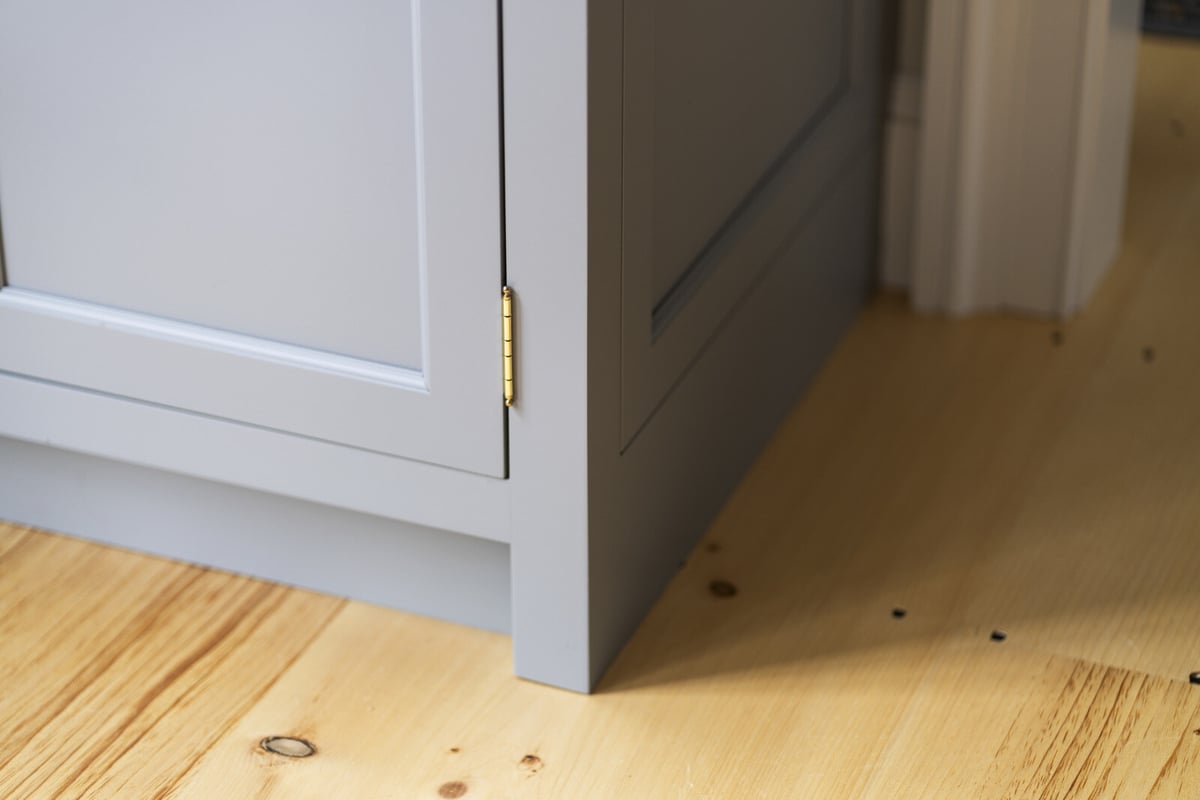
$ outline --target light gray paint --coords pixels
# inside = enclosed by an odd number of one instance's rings
[[[510,540],[509,493],[504,481],[468,473],[226,421],[0,373],[0,435],[246,487],[343,508],[502,541]]]
[[[818,115],[841,84],[845,49],[845,4],[843,0],[810,0],[800,3],[771,0],[723,0],[701,3],[690,0],[644,0],[625,7],[624,78],[626,232],[641,234],[640,226],[652,227],[649,268],[655,305],[692,269],[716,233],[739,217],[739,206],[751,198],[760,182],[772,179],[799,133]]]
[[[737,41],[756,49],[756,58],[731,77],[741,85],[742,96],[756,97],[752,107],[797,106],[798,114],[766,116],[770,133],[758,142],[746,114],[718,138],[731,155],[720,161],[709,151],[704,160],[717,162],[700,172],[715,179],[706,193],[695,189],[663,195],[675,208],[668,219],[678,220],[663,232],[659,220],[661,160],[672,151],[671,143],[655,138],[656,148],[649,149],[647,131],[675,130],[663,118],[678,110],[674,103],[659,103],[630,88],[644,85],[647,62],[639,53],[656,51],[659,30],[634,34],[629,26],[641,17],[626,16],[626,37],[637,44],[626,48],[625,69],[622,306],[622,439],[627,446],[708,343],[710,336],[762,275],[779,243],[821,202],[864,137],[868,121],[878,112],[874,75],[864,75],[863,51],[877,57],[879,42],[855,50],[864,34],[855,6],[842,3],[809,2],[789,5],[790,37],[742,35]],[[770,14],[741,23],[742,6],[730,3],[709,20],[708,38],[718,39],[724,29],[780,25]],[[687,259],[681,279],[664,295],[657,294],[657,265],[666,254]],[[684,255],[668,243],[665,252],[659,243],[684,221],[691,221],[691,241],[705,240],[702,252]],[[804,69],[812,74],[806,79],[759,81],[768,70]],[[796,62],[796,50],[811,51],[813,61]],[[727,210],[716,216],[709,212],[713,202]],[[716,134],[697,137],[708,148]],[[702,61],[707,48],[691,56]],[[869,79],[871,91],[859,88]],[[736,91],[728,87],[719,97]]]
[[[114,540],[125,525],[135,532],[130,545],[262,571],[270,567],[270,546],[294,522],[305,530],[305,545],[286,580],[319,581],[326,568],[350,580],[359,568],[372,577],[364,590],[429,566],[432,585],[413,583],[433,599],[404,596],[397,600],[433,613],[464,598],[448,597],[453,559],[462,557],[470,576],[493,588],[497,552],[508,555],[515,671],[521,676],[581,691],[589,690],[853,315],[861,299],[871,255],[878,126],[874,88],[875,4],[857,1],[850,12],[848,80],[800,147],[831,162],[778,170],[788,191],[762,188],[722,238],[723,263],[696,271],[695,291],[683,294],[658,339],[680,349],[655,353],[671,381],[630,387],[656,407],[630,445],[623,433],[622,384],[642,380],[626,363],[630,353],[651,354],[650,344],[624,347],[622,320],[635,312],[651,322],[656,302],[650,265],[642,261],[623,267],[623,183],[637,176],[636,164],[623,165],[622,44],[630,5],[616,0],[505,0],[503,14],[506,281],[517,291],[517,405],[507,413],[509,477],[503,481],[286,432],[270,422],[252,425],[62,385],[49,376],[0,375],[0,434],[38,442],[35,477],[18,486],[28,500],[0,493],[0,514],[17,507],[27,521],[96,536],[96,515]],[[342,521],[361,517],[256,492],[167,475],[160,468],[509,541],[509,547],[374,518],[361,526],[376,533],[344,539],[337,531]],[[213,546],[156,533],[179,523],[198,497],[227,504],[230,514],[217,520],[238,535]],[[499,383],[498,343],[479,364],[465,346],[450,362],[439,358],[436,316],[430,318],[431,370],[422,373],[436,398],[447,369],[473,370]],[[472,447],[463,426],[437,424],[396,405],[397,426],[411,426],[414,442],[444,438]],[[72,471],[97,460],[50,450],[41,445],[105,455],[154,467],[96,466],[86,479],[103,491],[80,491]],[[478,289],[470,276],[449,268],[428,270],[431,311],[438,310],[438,276],[466,298]],[[4,476],[25,471],[25,444],[0,448]],[[446,20],[481,12],[438,2]],[[172,502],[140,504],[140,495],[161,489]],[[681,239],[708,240],[715,230],[680,230]],[[202,350],[224,356],[238,343],[225,342]],[[54,504],[66,492],[75,498],[69,514]],[[646,291],[628,293],[621,284],[636,277]],[[442,202],[452,208],[454,181],[446,181]],[[324,522],[304,529],[297,509]],[[457,238],[469,241],[473,227],[460,220]],[[280,358],[254,362],[299,370]],[[441,130],[451,150],[458,130]],[[498,281],[487,287],[495,312]],[[343,547],[354,552],[339,572]],[[831,143],[830,124],[845,137]],[[498,335],[498,313],[486,326]]]
[[[878,148],[877,8],[856,2],[850,21],[854,46],[847,105],[856,116],[839,129],[847,140],[820,151],[837,159],[824,184],[808,188],[808,205],[762,203],[755,210],[772,225],[747,224],[744,241],[730,244],[752,277],[691,329],[693,360],[669,362],[677,382],[631,446],[623,451],[622,387],[629,373],[623,372],[622,319],[652,309],[629,307],[629,268],[623,272],[622,211],[622,154],[622,4],[608,1],[583,4],[519,0],[505,5],[505,93],[509,280],[521,294],[523,331],[518,350],[524,401],[510,415],[513,502],[514,648],[518,675],[579,690],[592,687],[769,434],[859,308],[871,269]],[[637,298],[651,298],[649,280]]]
[[[8,285],[0,294],[0,370],[497,477],[505,473],[497,319],[501,276],[497,25],[495,4],[482,0],[408,5],[361,0],[341,5],[221,2],[200,12],[187,4],[129,0],[121,13],[74,3],[7,5],[0,9],[0,194]]]
[[[507,545],[248,490],[0,438],[0,518],[28,523],[111,544],[252,575],[503,632],[509,631],[509,562]]]
[[[878,181],[880,105],[880,9],[872,2],[854,2],[849,8],[845,90],[793,158],[794,191],[775,193],[768,185],[760,202],[748,205],[744,222],[727,233],[725,274],[740,273],[722,285],[723,270],[715,270],[656,342],[633,349],[634,357],[679,335],[681,348],[656,363],[671,379],[643,385],[645,373],[631,372],[628,339],[621,352],[592,356],[592,524],[589,562],[592,676],[597,678],[669,579],[765,441],[857,313],[869,287],[874,258],[874,213]],[[648,310],[630,302],[630,274],[649,267],[642,262],[630,263],[628,249],[621,273],[599,270],[593,294],[594,309],[623,298],[623,319],[604,314],[594,335],[608,343],[628,327],[629,314]],[[630,432],[621,395],[632,389],[649,390],[659,405],[622,453]],[[737,287],[705,295],[706,288]],[[616,207],[608,194],[608,213]],[[610,243],[610,257],[620,250]]]
[[[820,208],[782,243],[762,281],[754,287],[632,444],[619,456],[611,444],[594,454],[604,465],[596,469],[589,569],[591,601],[591,666],[593,682],[600,676],[683,561],[775,429],[858,314],[870,285],[875,221],[863,211],[873,206],[877,191],[877,148],[864,141]],[[611,441],[617,426],[612,418],[593,438]],[[738,582],[737,574],[712,575]],[[601,399],[611,400],[613,392],[600,390]]]
[[[119,3],[7,3],[0,7],[0,175],[10,285],[419,370],[423,366],[420,289],[420,192],[426,166],[418,132],[423,122],[419,44],[411,2],[266,2],[157,0]]]
[[[504,110],[507,279],[519,297],[516,360],[519,402],[508,414],[512,532],[514,669],[519,676],[579,691],[590,690],[588,562],[589,508],[590,360],[605,344],[591,336],[590,327],[600,308],[591,304],[589,280],[602,266],[590,260],[590,148],[595,144],[598,119],[591,111],[597,82],[612,81],[620,72],[590,65],[619,49],[619,36],[593,25],[596,16],[619,14],[619,3],[576,0],[508,0],[504,4]]]

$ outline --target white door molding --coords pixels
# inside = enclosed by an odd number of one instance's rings
[[[920,310],[959,314],[1002,309],[1045,315],[1069,315],[1081,309],[1119,249],[1140,5],[1136,0],[1064,0],[1050,4],[1025,0],[929,0],[918,164],[911,289],[914,305]]]

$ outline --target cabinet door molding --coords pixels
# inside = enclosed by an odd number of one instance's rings
[[[505,475],[498,294],[502,276],[497,6],[482,0],[455,2],[218,2],[202,4],[132,0],[123,4],[19,3],[0,6],[0,217],[4,238],[4,285],[0,293],[0,370],[48,382],[347,446],[499,477]]]

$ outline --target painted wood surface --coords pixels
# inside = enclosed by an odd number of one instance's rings
[[[504,144],[506,277],[516,290],[519,401],[507,420],[511,471],[479,464],[495,455],[484,419],[500,422],[495,296],[465,325],[450,331],[445,313],[429,313],[430,360],[419,370],[224,328],[146,313],[147,304],[114,310],[85,287],[75,299],[52,294],[73,271],[47,273],[41,285],[18,263],[0,297],[0,386],[8,411],[0,426],[5,437],[84,455],[38,455],[63,470],[6,503],[27,521],[135,547],[505,628],[505,614],[479,612],[479,597],[492,597],[499,554],[511,555],[512,621],[518,674],[584,691],[590,688],[859,306],[869,261],[874,152],[870,81],[877,46],[870,4],[807,3],[800,14],[726,5],[697,23],[710,40],[720,39],[720,17],[745,29],[727,42],[723,63],[734,64],[758,33],[772,32],[772,44],[722,86],[720,107],[736,117],[737,83],[760,84],[760,93],[802,96],[808,110],[788,113],[764,95],[741,113],[754,123],[728,126],[715,138],[696,137],[677,118],[651,138],[702,154],[753,146],[719,181],[728,189],[716,201],[737,206],[737,186],[786,173],[788,186],[808,199],[755,190],[752,210],[737,216],[754,230],[729,238],[754,269],[721,268],[738,290],[713,302],[672,335],[703,362],[672,361],[681,388],[634,455],[619,461],[623,357],[618,327],[622,318],[621,183],[639,177],[640,161],[622,168],[622,37],[655,34],[650,20],[624,26],[618,3],[516,1],[505,4],[503,81],[495,71],[495,8],[414,5],[411,10],[415,140],[431,158],[421,212],[455,209],[452,236],[422,241],[460,267],[422,272],[427,311],[448,310],[438,285],[469,299],[453,313],[476,309],[486,263],[454,248],[487,246],[489,229],[472,224],[491,177],[472,143]],[[684,119],[705,78],[689,69],[705,47],[661,29],[665,48],[684,60],[659,89],[658,99]],[[477,543],[463,568],[484,574],[483,587],[454,598],[442,556],[467,540],[450,536],[445,546],[422,545],[431,527],[512,544]],[[303,527],[305,544],[276,562],[262,556],[307,501],[330,505]],[[178,525],[164,512],[150,519],[122,509],[142,486],[173,486]],[[753,418],[711,440],[719,469],[706,469],[696,504],[697,429],[730,417]],[[806,57],[785,47],[786,33],[808,27],[836,28],[840,36]],[[324,564],[368,563],[383,570],[359,589],[319,574]],[[93,491],[68,515],[53,500],[79,473],[121,497]],[[214,518],[205,498],[236,498],[213,504],[222,512],[245,511],[225,536],[196,537]],[[664,221],[665,238],[710,236],[708,212],[688,232]],[[845,87],[853,99],[825,126],[822,108]],[[830,154],[838,132],[856,133],[817,176],[809,168]],[[282,33],[316,37],[320,21],[304,17]],[[661,496],[647,496],[648,476],[673,475]],[[690,194],[683,172],[667,170],[672,193]],[[357,531],[319,546],[319,527]],[[237,542],[257,525],[265,532],[239,557]],[[103,85],[112,86],[155,78],[121,72]],[[366,533],[390,527],[407,534],[387,543]],[[51,52],[24,56],[58,75]],[[282,495],[254,498],[206,480]],[[504,130],[493,115],[497,89],[504,91]],[[822,125],[824,146],[809,149],[808,128]],[[751,389],[709,402],[730,381]],[[386,587],[386,567],[395,560],[401,588]],[[467,374],[480,392],[461,393],[455,377]],[[146,123],[172,126],[175,105]],[[190,476],[155,476],[117,461]],[[716,347],[705,347],[722,324],[730,335]],[[78,126],[72,134],[102,136],[109,129]],[[146,47],[134,24],[120,33]],[[212,30],[188,46],[213,46]],[[418,586],[433,586],[427,598],[412,599]],[[354,324],[334,314],[321,325]],[[458,470],[510,477],[505,483]],[[447,230],[426,213],[427,230]],[[394,519],[364,521],[357,511]],[[457,147],[463,158],[436,159]],[[424,564],[428,579],[409,580]]]
[[[591,250],[613,232],[596,224],[610,218],[596,202],[594,185],[619,168],[619,153],[604,150],[612,118],[596,112],[603,89],[620,76],[611,60],[619,51],[619,3],[548,0],[507,0],[504,9],[503,44],[507,280],[516,292],[516,367],[520,400],[508,415],[511,511],[513,670],[529,678],[582,691],[589,687],[588,562],[591,470],[588,465],[591,416],[596,411],[589,365],[594,353],[613,346],[591,335],[595,320],[612,318],[617,307],[603,305],[591,288],[597,276],[617,268],[619,262],[596,260]]]
[[[0,162],[4,194],[8,285],[419,370],[422,366],[420,183],[426,167],[418,133],[423,126],[419,43],[412,3],[354,3],[333,13],[318,3],[214,3],[203,9],[179,2],[125,2],[120,11],[84,3],[8,4],[3,11],[0,39]]]
[[[1098,293],[1092,312],[1067,325],[990,317],[966,321],[920,319],[892,297],[874,302],[723,511],[594,696],[586,697],[512,679],[506,637],[139,556],[11,526],[0,526],[0,667],[0,795],[43,797],[576,797],[1155,798],[1188,798],[1200,781],[1200,688],[1187,682],[1197,668],[1195,620],[1200,611],[1194,526],[1200,495],[1200,434],[1192,411],[1200,394],[1195,215],[1200,211],[1195,45],[1144,44],[1125,254]],[[288,759],[262,752],[258,742],[275,734],[306,738],[317,748],[310,759]]]
[[[888,34],[892,38],[892,55],[889,73],[890,83],[884,139],[883,174],[880,195],[880,215],[879,284],[889,290],[906,291],[911,281],[915,219],[917,162],[920,145],[921,123],[921,102],[928,6],[927,0],[903,0],[897,5]]]
[[[505,471],[497,350],[497,305],[502,275],[498,24],[495,3],[381,3],[363,0],[344,5],[221,2],[200,12],[184,3],[128,2],[117,12],[77,3],[9,4],[0,10],[0,181],[5,260],[0,306],[0,369],[43,381],[502,478]]]
[[[845,174],[879,148],[881,30],[877,6],[816,0],[788,4],[715,2],[699,13],[662,1],[634,6],[624,17],[622,141],[622,447],[628,446],[720,329],[756,287],[790,240],[802,235]]]
[[[1120,252],[1129,162],[1132,112],[1143,4],[1126,0],[1090,4],[1086,20],[1089,29],[1083,74],[1090,77],[1082,82],[1079,103],[1079,140],[1074,169],[1073,197],[1083,200],[1083,209],[1072,216],[1068,250],[1070,259],[1063,294],[1066,309],[1083,310],[1105,274],[1108,267]]]
[[[0,525],[0,661],[6,677],[0,701],[0,795],[43,797],[662,797],[715,796],[1180,798],[1200,784],[1200,688],[1186,682],[1196,663],[1195,620],[1200,611],[1194,526],[1200,495],[1200,434],[1191,412],[1199,393],[1194,217],[1200,210],[1195,45],[1145,44],[1125,254],[1097,296],[1093,312],[1068,325],[997,318],[955,322],[915,318],[892,298],[874,302],[719,517],[594,696],[569,694],[511,678],[506,637]],[[302,736],[317,747],[311,759],[286,759],[257,749],[271,735]]]
[[[1043,316],[1069,316],[1081,310],[1116,255],[1121,231],[1140,3],[1135,0],[1072,0],[1051,4],[1028,1],[973,3],[956,0],[929,0],[911,281],[914,304],[921,310],[962,314],[1010,309]]]
[[[621,264],[620,271],[596,271],[590,291],[599,307],[619,301],[624,313],[597,317],[594,337],[601,342],[622,341],[621,351],[597,350],[591,365],[589,461],[592,535],[589,553],[589,591],[591,596],[590,673],[595,681],[668,582],[675,569],[859,311],[868,290],[873,255],[881,109],[879,90],[880,8],[856,2],[839,15],[844,72],[827,112],[801,133],[786,161],[739,214],[737,225],[719,232],[721,258],[680,305],[663,334],[653,340],[649,266],[625,245],[647,228],[641,221],[612,239],[597,238],[595,260]],[[613,185],[610,170],[595,168],[593,228],[614,217],[627,222],[629,185]],[[610,124],[604,152],[623,152]],[[650,416],[630,416],[634,396],[641,407]],[[598,119],[622,120],[601,104]],[[636,340],[625,338],[631,328],[642,328]]]
[[[502,480],[259,428],[230,425],[226,421],[198,415],[182,415],[171,409],[130,403],[120,398],[71,390],[55,385],[0,373],[0,394],[5,401],[0,418],[0,434],[12,439],[297,499],[500,541],[510,539],[509,495]],[[469,495],[472,503],[456,502]]]
[[[713,282],[734,281],[737,290],[724,294],[706,282],[707,305],[687,303],[670,329],[675,342],[689,352],[652,374],[631,363],[622,328],[631,318],[650,326],[654,265],[626,245],[658,225],[652,213],[623,213],[654,170],[648,149],[628,150],[627,105],[659,101],[626,72],[629,48],[652,48],[657,35],[671,36],[666,16],[612,2],[560,3],[526,0],[505,5],[505,131],[508,276],[521,304],[517,350],[524,398],[510,414],[515,669],[520,676],[584,692],[593,686],[767,437],[862,303],[869,266],[877,122],[867,111],[873,99],[872,65],[878,54],[875,6],[863,3],[836,15],[845,44],[854,43],[843,73],[855,101],[839,106],[845,126],[826,130],[823,150],[800,136],[798,161],[810,166],[832,150],[832,129],[854,134],[841,159],[824,165],[825,184],[810,169],[783,170],[809,203],[795,205],[775,191],[756,192],[754,208],[738,217],[754,230],[724,237],[737,246]],[[632,448],[623,428],[625,390],[663,402]],[[720,3],[709,12],[751,30],[764,24],[754,9]],[[649,116],[632,119],[633,135],[643,144],[656,136]],[[804,123],[785,114],[763,116],[777,138],[783,122]],[[792,64],[789,54],[774,51],[755,63]],[[831,8],[812,2],[799,10],[817,20]],[[681,40],[672,42],[679,58],[698,59]],[[701,134],[679,146],[715,146]],[[753,139],[758,119],[747,119],[743,135]],[[840,63],[841,48],[820,52]],[[701,87],[670,87],[694,97]],[[786,78],[784,86],[805,86],[803,79]],[[725,45],[748,46],[740,34]],[[668,151],[672,143],[660,137],[656,146]]]
[[[506,633],[510,632],[510,549],[505,543],[329,506],[8,439],[0,438],[0,518],[24,522],[107,544],[263,578]]]
[[[627,199],[636,204],[627,218],[633,224],[653,224],[653,247],[649,263],[651,300],[657,305],[687,275],[704,251],[781,166],[805,131],[821,122],[831,98],[841,90],[850,42],[845,3],[829,0],[782,4],[764,0],[695,4],[680,0],[651,0],[626,9],[623,85],[627,183],[632,185]]]

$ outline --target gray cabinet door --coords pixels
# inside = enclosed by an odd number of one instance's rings
[[[870,0],[649,0],[625,4],[623,97],[622,444],[628,446],[752,290],[774,269],[821,272],[815,252],[798,261],[781,259],[856,166],[873,161],[877,150],[878,5]],[[742,359],[768,358],[768,348],[748,349]]]
[[[0,0],[0,219],[4,255],[0,310],[0,372],[489,475],[504,474],[500,354],[501,216],[496,2],[485,0],[214,0],[200,3],[183,0]]]

